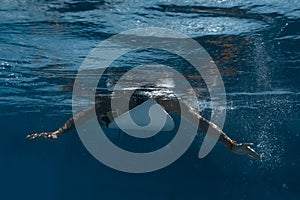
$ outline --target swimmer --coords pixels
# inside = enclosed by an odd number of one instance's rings
[[[186,111],[182,117],[193,124],[196,127],[203,132],[206,133],[209,127],[212,127],[213,131],[215,131],[220,134],[218,141],[222,144],[231,152],[242,155],[247,156],[253,159],[261,160],[261,156],[253,149],[253,143],[239,143],[227,136],[218,126],[213,123],[209,121],[199,114],[199,112],[183,100],[181,105],[184,108],[180,108],[180,105],[177,98],[171,97],[170,98],[155,96],[157,97],[149,97],[143,94],[135,92],[130,99],[129,104],[129,109],[132,109],[146,101],[150,98],[157,102],[157,103],[163,107],[166,112],[170,114],[173,113],[180,115],[180,111],[181,109]],[[27,136],[27,139],[32,140],[41,137],[49,139],[56,139],[63,134],[75,128],[74,120],[78,124],[82,124],[93,117],[93,108],[89,108],[78,113],[65,122],[60,128],[53,132],[45,132],[32,134]],[[111,96],[104,95],[106,96],[97,96],[95,106],[95,108],[100,125],[108,127],[108,124],[114,119],[107,113],[111,113]],[[192,119],[195,118],[199,121],[195,124]],[[122,114],[122,112],[118,114]]]

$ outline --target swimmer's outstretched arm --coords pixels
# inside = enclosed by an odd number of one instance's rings
[[[209,127],[212,127],[213,131],[216,131],[220,136],[217,141],[226,146],[228,150],[238,154],[245,155],[251,158],[257,159],[261,159],[260,155],[252,148],[253,144],[251,143],[238,143],[230,138],[216,125],[206,119],[199,114],[197,110],[193,109],[192,107],[187,104],[183,103],[184,109],[189,112],[182,113],[182,117],[191,122],[195,121],[191,119],[197,118],[199,122],[194,126],[206,133]],[[74,120],[78,124],[82,124],[93,117],[93,107],[80,112],[72,117],[63,124],[60,128],[53,132],[45,132],[32,134],[25,137],[30,140],[40,137],[43,137],[49,139],[57,139],[61,135],[75,128]],[[173,101],[168,101],[157,99],[156,100],[159,104],[163,106],[168,113],[178,113],[180,116],[180,106]],[[104,108],[108,108],[108,106],[103,106],[101,110],[105,113],[109,111]]]
[[[82,124],[93,117],[94,116],[92,111],[93,107],[92,107],[78,113],[69,119],[59,128],[55,131],[51,132],[46,132],[36,133],[28,135],[27,136],[26,138],[30,140],[40,137],[46,138],[49,139],[56,139],[61,135],[75,128],[74,120],[77,123]]]
[[[226,146],[228,150],[234,152],[234,153],[247,156],[251,158],[261,160],[261,156],[257,153],[255,151],[252,147],[253,147],[253,143],[238,143],[234,140],[233,140],[229,137],[215,124],[209,121],[200,115],[198,111],[193,108],[186,103],[182,102],[181,106],[183,106],[183,110],[187,111],[189,112],[180,113],[180,109],[179,104],[172,101],[162,101],[158,100],[158,103],[163,106],[168,113],[174,113],[174,112],[180,115],[188,121],[193,123],[195,118],[199,121],[192,125],[194,125],[194,126],[206,133],[209,127],[211,127],[212,131],[216,131],[220,136],[219,135],[218,142],[219,142]]]

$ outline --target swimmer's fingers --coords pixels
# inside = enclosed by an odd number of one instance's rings
[[[253,147],[253,143],[240,143],[238,144],[234,144],[232,148],[232,150],[233,152],[238,154],[247,156],[253,159],[261,160],[261,156],[251,147]]]
[[[261,160],[261,158],[260,154],[257,153],[252,147],[248,146],[247,148],[248,150],[247,156],[253,159]]]
[[[48,133],[50,132],[46,132],[31,134],[26,136],[26,139],[31,140],[42,137],[48,139],[57,139],[58,135],[57,137],[57,132],[55,131],[56,132],[52,132]]]
[[[240,145],[253,147],[254,145],[254,143],[240,143]]]

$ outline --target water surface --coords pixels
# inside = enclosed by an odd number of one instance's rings
[[[244,1],[240,0],[156,1],[74,1],[28,0],[20,1],[2,0],[0,10],[0,87],[1,155],[2,199],[30,198],[59,199],[97,199],[101,198],[120,199],[252,199],[299,199],[300,177],[299,173],[300,161],[298,144],[300,137],[300,81],[300,0],[264,0]],[[259,162],[230,153],[221,145],[217,145],[207,158],[199,160],[197,154],[202,140],[200,136],[180,159],[168,167],[156,172],[145,174],[128,174],[116,171],[101,164],[90,155],[80,141],[75,131],[65,135],[56,141],[37,140],[28,142],[24,137],[29,133],[55,129],[71,116],[72,85],[78,69],[88,53],[102,41],[115,34],[129,29],[150,26],[168,28],[186,34],[199,42],[211,55],[221,72],[227,94],[227,116],[223,130],[238,141],[254,142],[258,151],[262,153],[263,161]],[[208,118],[211,109],[209,96],[203,84],[185,62],[165,52],[157,51],[132,52],[113,63],[115,68],[125,68],[155,61],[164,64],[171,64],[188,77],[201,95],[198,102],[201,113]]]

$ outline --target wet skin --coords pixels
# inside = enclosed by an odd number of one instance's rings
[[[172,97],[170,98],[158,96],[150,97],[143,94],[138,93],[134,93],[131,97],[129,101],[129,109],[136,107],[150,98],[154,100],[165,109],[168,114],[175,113],[179,115],[185,119],[190,122],[196,127],[203,132],[206,133],[209,127],[219,135],[218,141],[222,144],[231,152],[238,154],[247,156],[253,159],[261,160],[261,156],[252,148],[254,144],[250,143],[239,143],[229,138],[218,126],[201,116],[198,111],[189,105],[184,100],[180,99],[180,105],[177,98]],[[93,117],[93,113],[94,107],[82,111],[78,113],[69,119],[60,127],[56,131],[50,132],[45,132],[32,134],[27,136],[27,139],[32,140],[41,137],[49,139],[56,139],[63,134],[66,133],[75,128],[75,121],[77,126],[78,125],[82,124]],[[107,126],[110,121],[108,120],[107,113],[111,111],[111,100],[112,96],[104,95],[106,96],[97,96],[95,105],[95,109],[97,114],[98,120],[101,126]],[[127,111],[126,104],[124,107],[119,110],[118,109],[119,115]],[[181,113],[181,110],[184,110],[184,113]],[[196,122],[192,119],[197,119]]]

